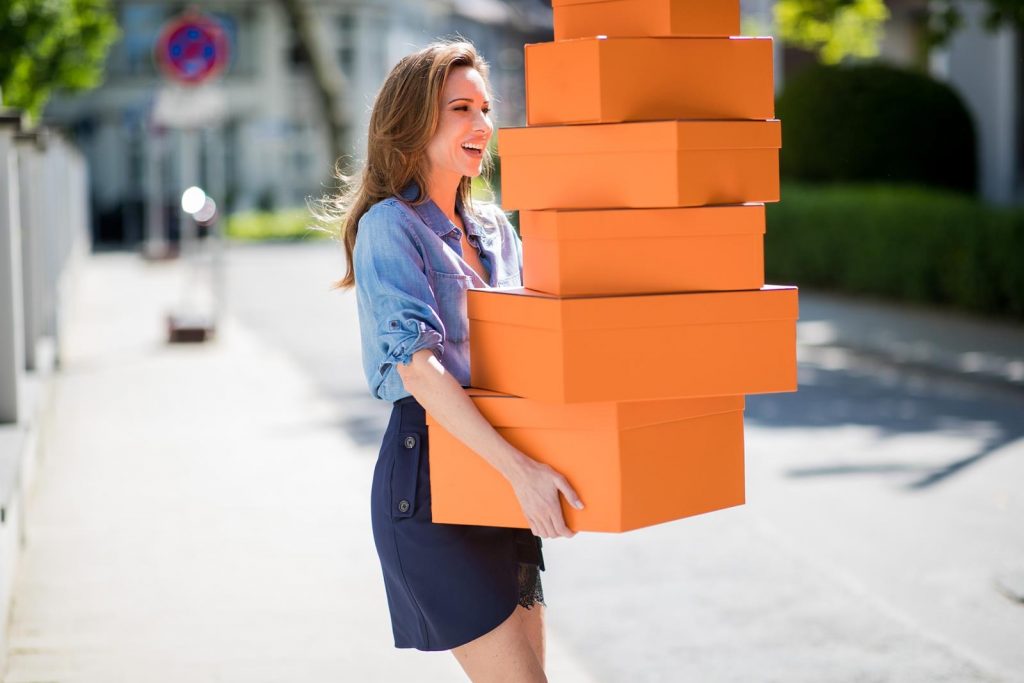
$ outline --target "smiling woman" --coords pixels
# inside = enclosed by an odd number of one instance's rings
[[[372,395],[394,403],[374,472],[371,494],[372,529],[384,579],[396,647],[451,651],[473,681],[545,682],[541,537],[572,537],[562,515],[560,496],[579,509],[583,504],[562,475],[511,446],[483,417],[463,389],[469,386],[469,329],[466,295],[469,288],[522,286],[522,253],[519,239],[501,208],[472,200],[471,182],[489,167],[488,142],[494,133],[487,64],[469,42],[437,42],[401,60],[384,82],[370,115],[366,166],[344,196],[328,199],[326,218],[338,221],[349,270],[337,287],[356,287],[364,370]],[[426,412],[509,480],[531,529],[432,523],[428,433],[425,422]]]

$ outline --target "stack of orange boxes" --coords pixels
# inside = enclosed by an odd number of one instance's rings
[[[526,45],[527,127],[499,130],[503,208],[520,210],[525,288],[469,291],[472,397],[478,408],[512,445],[563,473],[587,505],[581,512],[562,502],[567,525],[574,530],[624,531],[744,503],[743,424],[744,394],[796,390],[797,288],[763,285],[764,203],[779,200],[778,155],[782,134],[774,112],[771,38],[739,38],[739,2],[696,0],[554,0],[555,42]],[[507,480],[429,418],[433,521],[520,527],[529,526]]]

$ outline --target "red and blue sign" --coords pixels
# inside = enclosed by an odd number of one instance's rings
[[[198,84],[207,80],[222,71],[229,61],[229,42],[218,20],[200,14],[190,13],[168,23],[161,32],[156,45],[157,59],[166,74],[172,79],[189,84]]]

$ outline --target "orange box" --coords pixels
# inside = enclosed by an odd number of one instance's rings
[[[526,288],[560,296],[646,294],[717,290],[759,289],[764,285],[763,242],[765,215],[763,203],[747,205],[659,209],[520,211],[520,227],[523,245],[524,283]]]
[[[797,287],[768,285],[760,290],[604,297],[560,297],[525,289],[472,289],[468,291],[471,385],[540,401],[566,403],[735,395],[797,390],[795,322],[798,314]]]
[[[502,205],[506,209],[595,208],[649,208],[779,201],[779,169],[778,152],[781,145],[781,127],[779,119],[760,121],[663,121],[586,125],[516,127],[499,129],[498,141],[501,164]]]
[[[475,389],[468,390],[477,408],[505,439],[521,451],[563,473],[583,501],[586,508],[577,511],[561,499],[566,524],[573,530],[620,532],[745,503],[743,428],[744,396],[635,402],[610,402],[570,405],[552,405]],[[511,485],[496,469],[428,417],[432,522],[529,528]]]
[[[552,0],[555,40],[601,35],[614,36],[729,36],[740,34],[740,4],[738,0]]]
[[[771,119],[774,115],[772,38],[587,38],[575,40],[530,44],[525,47],[527,119],[529,125],[618,122],[673,119]]]

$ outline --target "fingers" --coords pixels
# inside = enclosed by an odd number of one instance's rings
[[[553,533],[552,526],[546,520],[538,519],[531,523],[531,529],[535,535],[545,538],[553,538]]]
[[[560,509],[557,516],[553,517],[551,521],[552,525],[555,529],[558,536],[570,538],[574,536],[575,532],[571,530],[567,527],[561,514]]]
[[[573,537],[577,533],[566,526],[559,496],[559,491],[575,509],[582,510],[584,506],[577,493],[564,477],[545,465],[540,471],[546,472],[547,486],[537,488],[523,494],[522,505],[527,517],[532,533],[542,538]],[[553,484],[554,488],[548,488]]]
[[[568,502],[577,509],[583,509],[583,504],[574,490],[563,475],[558,474],[553,479],[556,489],[548,517],[545,521],[545,525],[551,532],[553,537],[563,537],[570,538],[575,536],[575,532],[568,528],[565,522],[560,502],[558,498],[558,491],[562,492]]]
[[[569,529],[565,523],[560,508],[553,512],[548,514],[547,516],[530,520],[530,528],[532,533],[543,538],[549,538],[564,537],[571,538],[577,533]]]
[[[570,505],[577,509],[583,509],[584,507],[583,503],[575,491],[564,477],[565,476],[559,476],[556,480],[556,486],[563,494]]]

